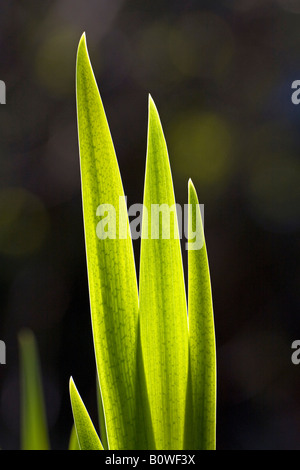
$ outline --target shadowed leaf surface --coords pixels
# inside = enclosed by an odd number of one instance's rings
[[[21,450],[49,450],[50,446],[48,432],[43,390],[38,352],[36,341],[34,335],[31,330],[25,329],[19,333],[20,363],[21,361]]]

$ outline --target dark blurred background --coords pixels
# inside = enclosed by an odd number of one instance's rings
[[[300,153],[300,108],[291,103],[291,82],[300,79],[300,6],[298,0],[225,0],[216,2],[196,0],[85,0],[7,1],[0,3],[0,77],[7,85],[7,104],[0,107],[0,334],[7,347],[7,365],[0,365],[0,448],[17,450],[20,446],[19,371],[18,333],[22,327],[30,327],[36,335],[42,368],[52,449],[67,449],[72,421],[68,388],[69,376],[73,376],[92,417],[96,419],[95,370],[89,308],[81,202],[75,95],[75,64],[77,47],[82,31],[86,32],[89,51],[111,129],[129,205],[142,201],[146,150],[148,92],[152,95],[159,110],[168,144],[177,203],[187,203],[187,178],[192,178],[205,209],[205,226],[214,298],[218,362],[218,412],[217,449],[300,449],[300,369],[291,362],[291,343],[300,337],[299,299]],[[135,242],[135,247],[138,268],[139,242]]]

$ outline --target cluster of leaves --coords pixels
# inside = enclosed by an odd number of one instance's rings
[[[124,191],[114,147],[102,102],[89,58],[84,34],[78,46],[76,86],[83,211],[92,325],[96,363],[100,430],[98,435],[72,378],[70,380],[70,394],[74,425],[69,448],[124,450],[182,450],[215,449],[216,413],[216,357],[212,297],[206,248],[202,226],[203,245],[200,250],[188,250],[188,297],[186,293],[182,258],[176,212],[171,219],[170,239],[146,237],[146,230],[151,230],[151,216],[142,226],[139,284],[137,280],[133,249],[126,205],[119,204],[124,200]],[[151,204],[176,204],[167,148],[159,116],[153,100],[149,96],[148,139],[143,205],[151,215]],[[24,448],[49,447],[47,433],[33,430],[46,427],[40,396],[32,387],[39,387],[34,365],[35,361],[28,339],[22,340],[25,372],[23,418]],[[116,210],[117,234],[120,221],[125,219],[127,226],[127,238],[106,238],[100,241],[95,231],[99,219],[96,214],[98,204],[111,204]],[[193,184],[189,180],[188,189],[189,215],[189,242],[196,229],[196,215],[201,220],[198,198]]]

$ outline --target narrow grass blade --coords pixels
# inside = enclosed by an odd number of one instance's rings
[[[186,418],[185,449],[190,450],[214,450],[216,445],[216,354],[212,296],[208,260],[200,209],[196,191],[191,181],[189,181],[189,233],[188,238],[189,242],[188,259],[188,302],[189,324],[189,354],[190,358],[188,392],[188,398]]]
[[[89,415],[72,378],[70,380],[70,394],[72,409],[74,420],[77,437],[79,444],[80,450],[103,450],[103,447]]]
[[[43,390],[37,344],[34,335],[31,330],[24,329],[19,334],[20,361],[21,367],[21,450],[49,450],[50,446],[48,432]]]
[[[151,422],[144,426],[139,420],[143,415],[144,401],[139,397],[140,377],[137,367],[136,356],[138,345],[138,292],[135,266],[126,205],[120,173],[110,132],[102,102],[91,66],[86,45],[85,35],[83,35],[78,46],[76,81],[79,142],[85,238],[93,334],[97,368],[106,422],[109,448],[113,450],[146,449],[150,446],[147,430],[151,428]],[[138,408],[142,402],[142,409]]]
[[[139,294],[140,302],[141,341],[145,364],[145,370],[156,444],[158,450],[179,450],[183,448],[184,421],[188,363],[188,336],[186,296],[177,217],[175,207],[175,200],[167,148],[159,116],[153,100],[149,97],[148,143],[144,195],[144,206],[141,249]],[[158,218],[159,205],[163,212]]]

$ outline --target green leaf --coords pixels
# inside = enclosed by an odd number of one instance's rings
[[[33,332],[28,329],[24,329],[19,334],[20,363],[21,371],[21,450],[49,450],[50,446],[49,441],[44,399],[38,352],[36,341]]]
[[[140,303],[141,340],[145,364],[145,370],[154,432],[157,448],[161,450],[179,450],[183,448],[184,419],[188,368],[188,333],[186,296],[177,217],[175,209],[175,198],[167,148],[159,116],[153,100],[149,97],[148,143],[144,195],[144,206],[141,249],[139,294],[140,292]],[[161,224],[154,210],[164,203],[165,216],[160,217]]]
[[[153,440],[147,409],[147,396],[143,382],[143,372],[137,364],[138,336],[138,292],[135,266],[126,205],[122,183],[113,143],[102,102],[87,51],[85,35],[83,35],[78,46],[76,79],[77,107],[82,192],[85,238],[92,324],[96,361],[106,422],[109,449],[114,450],[151,448]],[[98,209],[99,205],[107,205],[102,218]],[[106,221],[106,234],[102,231],[104,218]]]
[[[189,243],[188,258],[188,302],[189,324],[189,375],[188,396],[186,418],[185,448],[191,450],[214,450],[216,445],[216,362],[215,339],[213,308],[210,276],[207,253],[199,203],[195,188],[190,179],[189,184],[189,230],[188,239]]]
[[[73,425],[72,428],[70,436],[68,450],[80,450],[80,448],[77,436],[75,425]]]
[[[96,377],[96,381],[97,401],[98,417],[99,421],[100,435],[101,441],[103,446],[105,450],[108,450],[108,443],[106,427],[104,410],[100,387],[98,377]]]
[[[72,378],[70,378],[70,394],[72,409],[74,420],[77,437],[79,444],[80,450],[103,450],[103,447],[92,422],[84,404],[79,394],[74,382]]]

